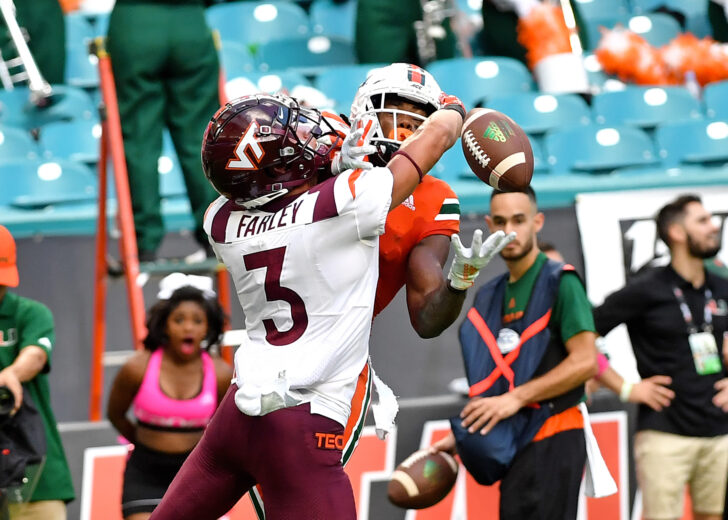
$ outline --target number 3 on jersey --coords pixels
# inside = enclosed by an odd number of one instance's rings
[[[286,247],[282,247],[249,254],[243,256],[245,266],[248,271],[256,269],[266,269],[264,287],[267,301],[285,301],[290,305],[291,311],[292,327],[286,331],[279,331],[272,319],[264,319],[263,323],[266,330],[266,340],[271,344],[277,346],[283,346],[293,343],[302,336],[308,326],[308,318],[304,302],[300,296],[293,290],[280,285],[280,281],[286,249]]]

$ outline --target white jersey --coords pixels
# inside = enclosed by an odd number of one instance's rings
[[[215,252],[231,274],[244,314],[249,341],[237,350],[235,358],[237,385],[263,389],[276,387],[283,377],[285,386],[297,400],[311,403],[311,410],[346,425],[357,380],[368,360],[368,345],[378,273],[378,236],[383,234],[391,199],[393,176],[387,168],[374,168],[367,171],[347,171],[318,185],[290,202],[274,201],[265,209],[245,209],[222,197],[212,204],[205,217],[205,228]]]

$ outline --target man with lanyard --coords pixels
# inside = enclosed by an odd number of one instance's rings
[[[544,214],[538,212],[535,193],[530,187],[522,192],[493,192],[487,224],[491,231],[516,232],[516,239],[501,251],[509,272],[482,286],[460,330],[471,399],[457,419],[450,420],[455,432],[433,446],[431,450],[455,452],[456,447],[469,472],[482,482],[472,471],[482,467],[492,476],[490,460],[493,453],[485,444],[492,440],[509,441],[518,435],[516,455],[499,466],[502,470],[490,483],[500,479],[500,520],[551,519],[576,519],[579,492],[586,458],[584,420],[577,406],[583,395],[585,381],[596,374],[597,366],[594,325],[584,288],[571,266],[549,260],[538,248],[536,238],[544,223]],[[529,424],[523,433],[504,430],[523,420]],[[496,377],[493,386],[486,383],[500,370],[503,377]],[[494,352],[490,358],[491,371],[484,360],[488,352]]]
[[[669,248],[672,257],[669,265],[645,271],[629,281],[626,286],[609,296],[593,313],[597,330],[602,336],[622,322],[627,325],[640,376],[646,378],[660,374],[670,377],[674,397],[669,405],[657,410],[642,404],[639,409],[634,451],[638,483],[643,493],[644,518],[648,520],[676,519],[682,517],[685,486],[689,484],[693,508],[693,517],[697,520],[719,520],[722,516],[728,466],[728,380],[720,351],[728,324],[728,281],[704,269],[704,259],[714,256],[720,248],[719,229],[697,195],[683,195],[663,207],[655,218],[659,237]],[[623,382],[620,394],[624,399],[631,393],[632,383]]]

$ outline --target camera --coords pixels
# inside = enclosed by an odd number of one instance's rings
[[[15,399],[13,394],[7,386],[0,386],[0,420],[3,420],[7,418],[15,407]]]

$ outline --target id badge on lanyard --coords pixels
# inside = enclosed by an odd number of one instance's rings
[[[681,290],[676,287],[673,290],[678,302],[685,321],[688,328],[688,340],[696,370],[699,375],[707,375],[719,373],[722,368],[719,352],[715,338],[712,332],[712,313],[710,309],[709,304],[712,298],[712,292],[707,288],[705,292],[704,320],[703,331],[699,332],[693,320],[692,315]]]
[[[721,372],[721,363],[715,338],[713,334],[709,332],[697,332],[689,334],[688,338],[694,361],[697,373],[701,375],[707,375]]]

